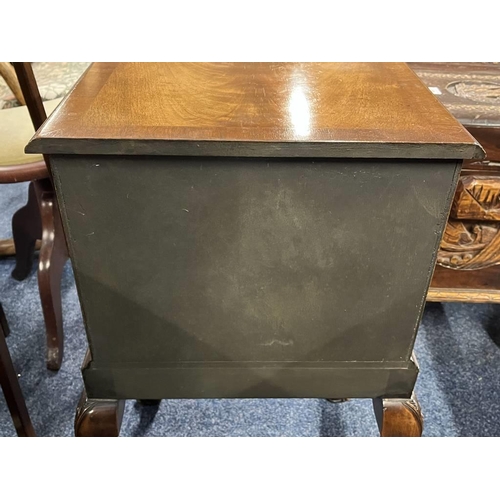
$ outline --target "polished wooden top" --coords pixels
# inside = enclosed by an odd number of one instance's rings
[[[265,156],[377,157],[432,158],[469,158],[482,155],[482,151],[473,138],[438,101],[407,65],[400,63],[94,63],[30,143],[25,151],[55,154],[123,154]]]

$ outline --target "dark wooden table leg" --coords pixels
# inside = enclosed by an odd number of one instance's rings
[[[142,400],[137,400],[138,403],[143,406],[158,406],[161,404],[161,400],[147,399],[140,399]]]
[[[420,406],[414,393],[410,399],[390,399],[378,398],[373,400],[374,409],[381,437],[421,437],[423,429],[423,417]]]
[[[88,399],[84,389],[78,405],[75,418],[75,435],[78,437],[118,437],[122,421],[125,401],[119,400]]]
[[[28,196],[28,200],[25,206],[21,207],[14,215],[12,219],[12,231],[15,248],[16,264],[11,276],[18,281],[24,280],[29,274],[32,268],[35,249],[36,241],[42,237],[42,230],[39,206],[33,182],[29,184]]]
[[[38,283],[46,329],[47,341],[47,367],[52,370],[58,370],[61,366],[63,354],[63,333],[61,291],[61,281],[63,268],[68,256],[66,244],[56,198],[51,181],[47,178],[35,183],[40,209],[43,230],[42,241],[39,258]]]
[[[0,384],[18,436],[23,437],[33,437],[35,434],[19,383],[18,378],[11,359],[6,342],[5,337],[4,325],[6,325],[6,320],[0,304]]]

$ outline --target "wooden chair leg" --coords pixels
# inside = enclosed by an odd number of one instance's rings
[[[80,437],[118,437],[123,417],[124,407],[124,400],[112,400],[88,399],[85,390],[84,390],[77,408],[75,419],[75,436]]]
[[[32,268],[36,241],[42,237],[42,230],[39,206],[33,182],[29,185],[27,204],[18,210],[14,215],[12,219],[12,229],[13,237],[16,253],[16,266],[12,273],[12,277],[19,281],[24,280],[29,274]]]
[[[0,384],[18,436],[23,437],[33,437],[35,434],[19,383],[5,339],[6,333],[3,326],[6,325],[6,320],[0,304]]]
[[[0,333],[3,334],[4,338],[8,337],[10,333],[10,329],[3,309],[1,302],[0,305]]]
[[[410,399],[388,399],[378,398],[373,400],[374,409],[381,437],[421,437],[423,429],[423,417],[420,406],[414,393]]]
[[[68,257],[66,245],[56,197],[51,183],[49,179],[34,182],[40,207],[42,230],[42,241],[39,258],[38,283],[47,335],[47,367],[52,370],[58,370],[61,366],[63,354],[63,333],[61,291],[61,282],[63,267]]]

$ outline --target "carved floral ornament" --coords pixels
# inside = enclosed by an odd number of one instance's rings
[[[461,81],[455,81],[448,84],[446,88],[451,94],[471,100],[478,103],[492,104],[496,104],[500,103],[500,84],[496,82],[481,81],[475,80],[465,80]]]
[[[417,74],[429,87],[435,94],[443,97],[446,108],[459,119],[472,124],[485,124],[489,126],[491,123],[498,124],[500,108],[500,75],[498,63],[489,63],[484,70],[478,73],[447,71],[436,72],[423,70],[416,70]]]
[[[442,266],[453,269],[471,270],[484,268],[500,264],[500,223],[480,222],[468,222],[456,220],[449,220],[446,227],[438,254],[437,263]]]
[[[437,261],[439,265],[453,269],[471,270],[484,268],[500,264],[500,177],[492,177],[469,175],[461,178],[454,199],[450,218],[447,224],[441,243]]]

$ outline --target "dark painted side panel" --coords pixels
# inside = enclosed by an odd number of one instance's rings
[[[225,158],[97,157],[54,156],[52,164],[94,361],[103,367],[106,363],[221,362],[408,361],[457,175],[456,161],[364,160],[278,160]]]

